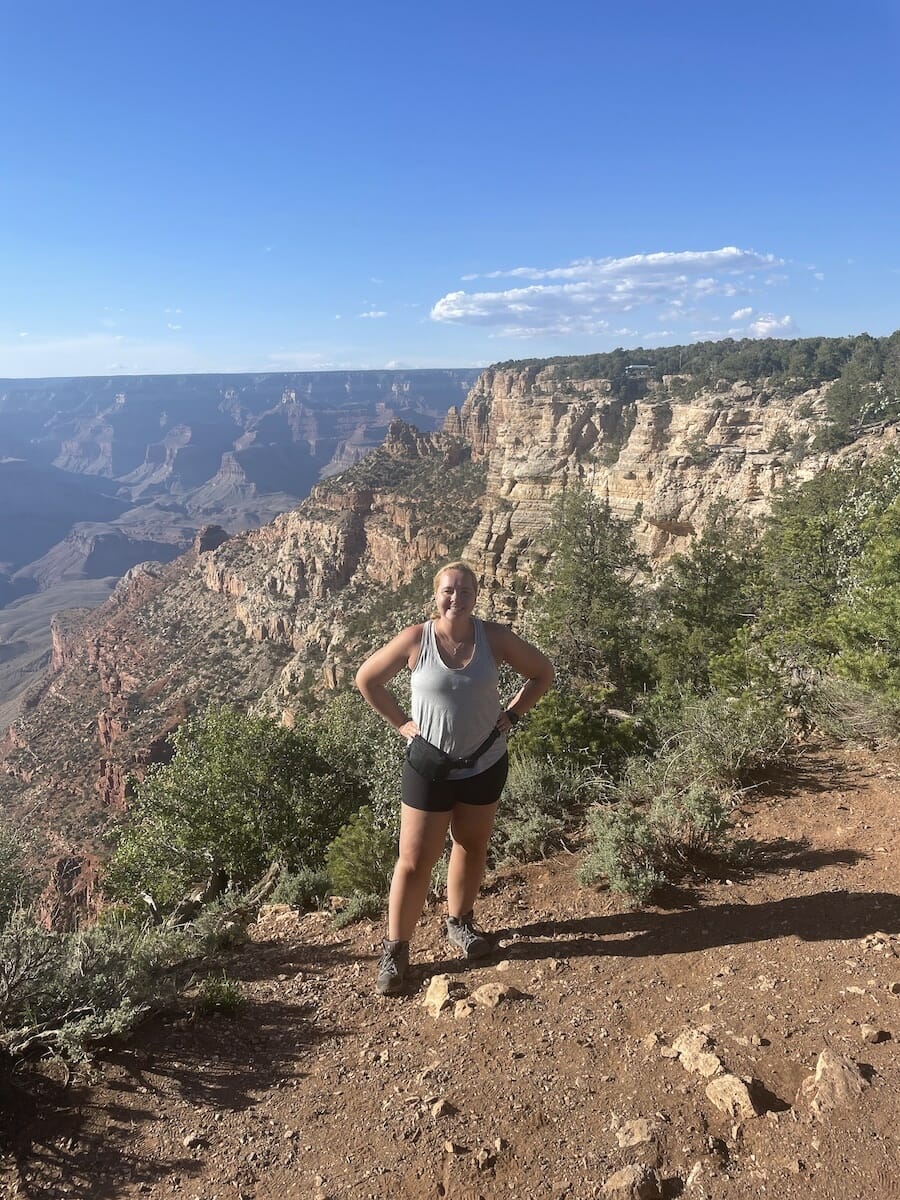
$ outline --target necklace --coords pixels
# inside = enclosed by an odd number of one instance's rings
[[[470,641],[468,637],[464,637],[461,641],[457,642],[448,634],[444,631],[440,631],[440,639],[449,656],[458,658],[463,651],[467,652],[474,644],[474,629]]]

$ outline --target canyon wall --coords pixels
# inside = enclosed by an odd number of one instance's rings
[[[750,518],[762,515],[778,487],[795,486],[840,457],[875,454],[898,438],[896,426],[874,428],[837,455],[811,454],[809,444],[823,413],[824,388],[803,393],[739,383],[691,394],[678,377],[632,382],[621,396],[604,380],[560,380],[552,368],[484,371],[462,406],[450,410],[443,432],[426,434],[395,420],[382,447],[343,473],[319,483],[306,501],[258,530],[232,537],[215,528],[201,531],[188,554],[166,564],[148,564],[131,570],[105,605],[94,611],[62,614],[54,621],[52,670],[26,695],[24,709],[0,748],[0,802],[10,816],[40,824],[53,853],[98,852],[106,823],[127,804],[128,779],[169,754],[167,736],[184,718],[212,701],[254,704],[290,722],[317,696],[345,683],[365,652],[426,612],[432,564],[464,552],[484,578],[487,610],[510,617],[536,565],[548,552],[548,530],[554,498],[569,485],[584,484],[623,518],[634,519],[640,544],[658,561],[689,544],[714,503],[724,496]]]

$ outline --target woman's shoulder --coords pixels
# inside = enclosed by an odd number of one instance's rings
[[[485,635],[492,650],[496,652],[496,650],[505,645],[512,632],[511,628],[509,625],[494,621],[482,620],[482,625]]]

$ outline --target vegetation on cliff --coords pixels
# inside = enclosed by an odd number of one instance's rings
[[[867,334],[836,338],[718,340],[650,349],[617,350],[595,355],[510,361],[497,364],[495,370],[552,371],[564,391],[566,384],[589,379],[608,379],[613,395],[626,398],[647,379],[660,381],[669,376],[674,398],[688,399],[704,389],[713,391],[740,381],[755,383],[765,381],[773,388],[788,386],[796,393],[828,383],[827,416],[817,435],[817,449],[833,449],[851,442],[867,425],[900,417],[900,330],[887,337],[874,338]]]

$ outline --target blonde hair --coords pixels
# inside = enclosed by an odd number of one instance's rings
[[[458,571],[463,573],[470,579],[477,596],[478,590],[478,580],[475,572],[471,565],[462,560],[457,560],[443,565],[433,576],[432,597],[437,594],[441,578],[447,571]],[[436,605],[432,602],[429,615],[432,620],[438,617],[438,611]]]
[[[476,593],[478,592],[478,580],[475,572],[471,565],[462,560],[458,560],[449,563],[441,567],[435,574],[433,578],[433,593],[437,592],[442,575],[451,571],[458,571],[468,576]]]

